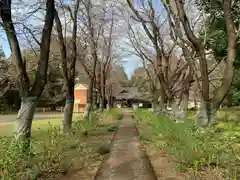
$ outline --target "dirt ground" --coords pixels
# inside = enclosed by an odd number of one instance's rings
[[[158,180],[185,180],[185,178],[180,171],[180,170],[175,167],[172,159],[171,158],[171,157],[166,151],[157,149],[150,145],[145,145],[146,151],[149,158],[153,166],[155,172],[157,176]]]

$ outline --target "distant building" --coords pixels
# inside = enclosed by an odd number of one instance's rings
[[[143,97],[142,95],[143,94],[139,92],[137,87],[130,87],[124,86],[126,87],[122,87],[118,93],[116,94],[115,99],[115,106],[118,107],[132,107],[134,109],[139,107],[140,108],[147,108],[151,107],[151,102]]]
[[[75,96],[74,104],[74,108],[73,112],[77,113],[81,113],[84,112],[85,107],[87,102],[87,95],[88,87],[87,85],[78,83],[78,84],[75,85],[74,92],[74,98]]]

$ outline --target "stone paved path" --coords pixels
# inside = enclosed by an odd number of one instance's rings
[[[137,130],[133,121],[129,113],[126,113],[123,119],[120,123],[118,130],[113,140],[111,152],[108,157],[108,158],[102,165],[95,179],[98,180],[158,180],[154,172],[151,164],[148,158],[145,153],[141,147],[139,139]]]

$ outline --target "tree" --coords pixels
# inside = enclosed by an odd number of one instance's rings
[[[204,36],[206,33],[206,49],[214,51],[213,52],[214,56],[217,60],[218,61],[222,61],[227,55],[228,38],[227,37],[227,28],[225,20],[221,2],[219,1],[214,0],[210,2],[211,1],[200,0],[202,1],[196,1],[196,3],[200,11],[201,11],[205,14],[206,18],[205,20],[206,28],[202,30],[201,35],[201,36],[204,40]],[[232,8],[232,16],[234,23],[235,28],[238,33],[239,33],[240,16],[239,12],[240,12],[239,2],[237,1],[233,1]],[[240,62],[240,46],[238,41],[237,46],[236,60],[235,64],[237,68],[238,67]],[[238,38],[237,36],[238,40],[239,42],[239,36]]]
[[[96,19],[94,19],[93,6],[92,1],[90,0],[86,0],[88,1],[83,3],[85,11],[86,12],[81,12],[86,14],[86,18],[84,21],[86,26],[87,34],[88,34],[90,51],[92,61],[89,61],[93,63],[92,64],[91,72],[89,74],[90,79],[88,89],[87,98],[87,102],[84,113],[84,119],[89,119],[90,111],[92,110],[93,104],[93,89],[95,88],[94,84],[96,76],[96,67],[98,59],[97,47],[98,33],[98,32],[101,28],[101,26],[98,27],[98,24],[96,23]]]
[[[174,0],[177,8],[178,16],[183,26],[184,31],[188,39],[191,43],[193,48],[197,55],[199,59],[200,67],[202,82],[202,95],[203,101],[201,110],[198,115],[198,124],[201,126],[206,126],[212,123],[215,116],[217,110],[229,91],[231,86],[232,81],[234,72],[234,64],[236,56],[236,36],[233,18],[232,13],[232,0],[223,0],[221,7],[221,11],[224,15],[224,20],[226,24],[228,44],[228,49],[226,62],[226,66],[224,72],[224,76],[220,88],[216,91],[214,96],[211,99],[209,96],[209,85],[208,68],[206,54],[205,50],[205,46],[198,37],[194,34],[189,22],[184,8],[184,4],[182,0]]]
[[[71,41],[71,53],[68,57],[67,55],[66,44],[63,35],[62,25],[56,9],[55,10],[55,19],[59,42],[60,44],[61,61],[62,67],[62,72],[64,80],[64,84],[66,87],[66,99],[64,111],[63,130],[65,132],[69,131],[71,127],[72,123],[72,119],[74,102],[74,96],[75,76],[75,69],[77,57],[77,18],[80,1],[81,0],[77,0],[72,13],[71,7],[67,7],[68,12],[69,11],[72,23],[73,23],[73,27]],[[68,58],[70,59],[70,64],[68,67]]]
[[[113,36],[114,16],[114,12],[112,7],[110,12],[106,12],[106,10],[104,10],[105,12],[105,27],[102,28],[102,32],[101,34],[102,38],[100,43],[99,41],[100,51],[99,63],[100,71],[100,86],[99,90],[101,94],[100,97],[100,108],[103,112],[104,107],[105,109],[106,95],[106,85],[107,78],[109,74],[110,67],[113,60],[113,41],[114,43]],[[108,27],[109,29],[109,30],[107,29]],[[109,24],[109,28],[108,26]]]
[[[31,129],[33,117],[36,107],[38,101],[44,89],[46,83],[47,77],[47,72],[49,55],[49,51],[51,35],[53,23],[54,15],[54,0],[46,0],[46,11],[44,27],[43,27],[41,40],[40,47],[40,54],[36,71],[34,75],[34,81],[32,86],[30,86],[29,76],[26,70],[26,63],[22,56],[19,43],[13,23],[12,18],[12,7],[11,1],[5,0],[1,1],[0,8],[0,14],[2,21],[4,29],[6,33],[11,50],[13,59],[16,66],[16,72],[18,76],[17,80],[18,86],[19,91],[21,99],[21,107],[18,113],[17,119],[16,130],[16,138],[19,140],[27,140],[26,143],[27,147],[29,146],[31,134]]]
[[[206,19],[206,29],[205,29],[201,32],[201,36],[204,40],[205,33],[206,35],[206,49],[210,50],[212,51],[214,56],[219,63],[225,60],[227,55],[228,49],[227,51],[228,43],[226,23],[224,19],[224,15],[222,10],[221,3],[218,1],[210,1],[212,2],[201,0],[203,1],[196,1],[197,7],[198,5],[199,10],[207,14]],[[234,77],[232,87],[230,92],[228,96],[229,104],[230,105],[237,105],[239,98],[239,84],[238,86],[239,82],[238,72]],[[240,10],[238,1],[233,1],[232,9],[233,19],[235,27],[239,34],[240,13],[239,12]],[[236,58],[235,67],[237,71],[240,67],[240,49],[239,36],[237,42],[238,40],[236,51]]]
[[[177,31],[174,27],[177,23],[173,25],[171,14],[169,13],[161,19],[158,10],[154,8],[153,1],[148,1],[146,6],[143,2],[141,10],[137,9],[130,0],[126,0],[129,6],[134,15],[133,19],[141,24],[143,29],[150,41],[151,45],[142,43],[141,36],[135,32],[131,26],[129,28],[132,34],[129,38],[134,49],[138,56],[142,59],[144,68],[148,63],[150,64],[155,77],[150,74],[148,68],[145,68],[148,79],[150,83],[150,92],[154,95],[153,99],[157,102],[153,102],[159,106],[159,111],[163,111],[166,106],[166,102],[168,102],[172,108],[172,117],[177,120],[182,114],[178,113],[180,107],[184,112],[185,118],[187,114],[188,97],[189,88],[192,82],[192,71],[193,73],[191,62],[192,57],[192,53],[186,48],[184,49],[185,45],[182,41],[182,37]],[[188,57],[183,58],[174,54],[177,49],[179,50],[181,48],[183,49],[183,53],[185,56],[188,52]],[[163,33],[169,29],[169,34]],[[158,103],[158,97],[162,98]],[[157,79],[158,83],[155,83],[155,79]],[[166,6],[165,9],[167,11],[169,10]],[[180,99],[179,103],[176,99]],[[181,103],[183,99],[185,103]],[[165,23],[169,21],[169,24]]]

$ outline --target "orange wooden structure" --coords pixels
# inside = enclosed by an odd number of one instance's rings
[[[85,107],[87,102],[87,96],[88,86],[84,84],[77,84],[75,85],[74,94],[75,99],[74,102],[74,108],[73,112],[77,113],[81,113],[84,112]]]

